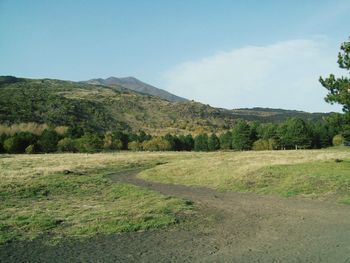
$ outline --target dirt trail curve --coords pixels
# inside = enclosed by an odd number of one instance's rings
[[[11,244],[0,253],[8,253],[8,261],[17,260],[21,257],[22,261],[39,262],[214,262],[344,262],[350,262],[350,207],[317,201],[292,198],[284,198],[269,196],[264,196],[248,193],[219,192],[211,189],[159,183],[147,182],[136,177],[138,170],[109,175],[110,180],[128,183],[154,190],[166,195],[178,197],[193,201],[196,206],[197,214],[191,218],[187,218],[186,222],[166,229],[95,237],[84,241],[68,240],[63,244],[48,246],[38,241],[24,243],[16,246],[16,253],[11,254]]]

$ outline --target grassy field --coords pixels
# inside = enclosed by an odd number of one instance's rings
[[[167,154],[157,154],[119,153],[117,154],[96,154],[92,155],[78,154],[24,155],[0,155],[0,243],[21,239],[32,239],[44,233],[49,233],[56,237],[69,236],[83,237],[101,233],[105,234],[118,232],[142,230],[161,227],[174,223],[178,212],[190,211],[191,207],[185,204],[183,200],[163,196],[157,193],[126,184],[113,183],[104,176],[109,173],[140,167],[150,167],[163,159]]]
[[[324,150],[249,152],[179,153],[172,152],[162,153],[144,153],[63,154],[29,155],[0,155],[0,243],[21,239],[33,239],[44,233],[57,237],[70,236],[81,237],[94,235],[98,233],[108,234],[117,232],[142,230],[161,227],[175,223],[178,215],[190,212],[192,207],[183,200],[164,196],[157,193],[134,186],[110,181],[106,175],[127,169],[148,168],[140,173],[139,177],[153,181],[178,184],[204,186],[221,190],[248,191],[266,194],[278,194],[284,196],[302,195],[314,198],[334,200],[350,204],[350,150],[343,148]]]
[[[350,149],[342,148],[332,148],[334,149],[319,150],[277,151],[255,152],[238,152],[204,153],[196,155],[192,158],[188,158],[149,169],[141,172],[139,176],[144,179],[158,182],[210,187],[221,190],[247,191],[268,194],[278,194],[284,196],[302,195],[314,198],[325,199],[335,199],[341,202],[350,203]]]

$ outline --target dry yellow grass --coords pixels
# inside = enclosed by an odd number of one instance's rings
[[[117,153],[82,154],[51,154],[29,155],[0,155],[0,179],[7,181],[36,177],[39,175],[47,175],[67,170],[79,171],[93,169],[98,169],[113,165],[123,167],[128,167],[134,165],[139,165],[139,166],[153,162],[166,161],[169,159],[187,158],[184,156],[191,155],[190,153],[180,153],[182,154],[167,152],[163,153],[129,152],[119,152]]]
[[[317,197],[333,194],[340,196],[343,202],[350,203],[350,149],[338,149],[286,151],[247,152],[215,152],[211,153],[175,152],[131,152],[88,154],[4,155],[0,155],[0,243],[11,240],[33,238],[48,231],[52,233],[79,236],[135,230],[163,226],[174,222],[174,213],[188,209],[181,200],[170,198],[134,186],[110,182],[104,175],[126,169],[141,167],[154,167],[142,172],[139,176],[147,180],[178,184],[203,186],[225,190],[252,191],[262,193],[275,193],[285,195],[305,194]],[[341,162],[334,162],[335,159],[345,160]],[[64,175],[64,170],[73,171]]]
[[[199,153],[190,158],[179,159],[179,160],[141,172],[139,176],[144,179],[160,182],[200,186],[223,189],[238,189],[242,182],[246,182],[251,176],[256,176],[261,169],[265,167],[283,165],[289,165],[314,162],[320,162],[337,159],[350,159],[350,151],[345,149],[328,149],[326,150],[306,150],[290,151],[232,152]]]

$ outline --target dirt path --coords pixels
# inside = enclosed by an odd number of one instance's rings
[[[176,226],[161,230],[100,236],[82,241],[68,239],[65,243],[54,246],[45,245],[42,240],[12,244],[0,249],[0,255],[7,254],[5,262],[105,262],[350,262],[350,207],[317,201],[292,198],[284,198],[246,193],[220,192],[204,188],[146,182],[136,177],[138,171],[129,171],[108,176],[114,181],[129,183],[157,191],[166,195],[174,196],[193,201],[196,207],[196,214],[183,223]]]

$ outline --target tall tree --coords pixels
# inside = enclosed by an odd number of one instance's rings
[[[40,150],[41,151],[46,153],[53,152],[57,151],[57,144],[60,139],[60,138],[56,131],[55,131],[51,129],[46,129],[41,135],[38,141],[38,143]]]
[[[194,150],[197,151],[208,151],[208,136],[205,132],[204,134],[200,134],[195,137],[194,142]]]
[[[216,135],[215,133],[212,133],[208,140],[208,150],[211,151],[215,151],[219,149],[220,149],[220,143],[219,139]]]
[[[226,132],[221,134],[219,138],[220,140],[220,145],[221,149],[228,150],[232,148],[232,133],[229,131]]]
[[[326,102],[333,104],[334,103],[338,103],[343,106],[343,111],[348,114],[350,113],[350,79],[347,77],[336,78],[332,73],[328,78],[323,79],[321,76],[319,80],[324,87],[329,91],[325,98]],[[338,55],[338,61],[339,67],[346,70],[350,73],[350,37],[348,41],[344,42],[341,46]]]
[[[284,138],[285,145],[289,148],[293,148],[297,149],[302,148],[310,148],[312,143],[312,138],[310,129],[307,124],[303,119],[299,118],[290,118],[286,123],[286,127],[285,131]]]
[[[232,131],[232,148],[236,150],[250,150],[252,146],[251,133],[251,129],[247,122],[243,120],[239,120],[235,126]]]
[[[190,151],[192,151],[194,148],[194,140],[191,134],[189,134],[185,136],[185,150]]]

